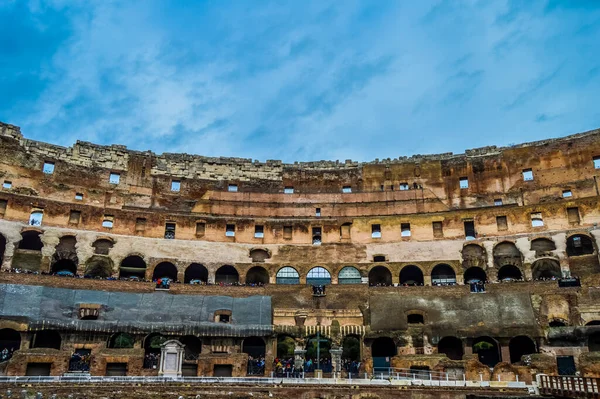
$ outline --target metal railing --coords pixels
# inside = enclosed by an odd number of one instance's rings
[[[537,377],[539,388],[541,394],[558,395],[562,397],[585,398],[600,398],[600,378],[569,376],[561,376],[539,375]]]

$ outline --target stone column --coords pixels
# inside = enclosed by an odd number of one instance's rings
[[[182,376],[182,366],[184,355],[184,345],[176,340],[169,340],[161,345],[161,355],[159,372],[159,376],[170,377],[174,378]]]
[[[343,349],[338,347],[339,348],[333,348],[329,351],[331,356],[332,366],[332,371],[336,373],[337,373],[341,372],[342,364],[342,360],[341,356],[342,356]]]
[[[302,349],[300,349],[297,347],[294,351],[294,363],[296,367],[301,366],[303,370],[304,368],[304,361],[306,350]]]

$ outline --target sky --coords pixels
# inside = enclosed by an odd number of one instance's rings
[[[453,152],[490,145],[502,146],[572,134],[600,127],[600,0],[363,0],[200,1],[142,0],[0,0],[0,121],[20,126],[26,138],[69,146],[80,140],[103,144],[122,144],[132,149],[283,161],[340,160],[367,161],[411,155]]]

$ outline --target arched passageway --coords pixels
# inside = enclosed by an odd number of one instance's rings
[[[562,277],[561,269],[560,265],[558,261],[554,259],[539,259],[532,264],[532,276],[534,280],[543,280],[558,279]]]
[[[396,344],[394,342],[392,338],[386,337],[379,337],[372,342],[371,347],[371,352],[373,360],[373,366],[375,370],[384,368],[385,369],[390,368],[390,361],[391,357],[396,356],[397,352]]]
[[[473,342],[472,351],[477,354],[480,362],[489,367],[493,367],[500,362],[501,357],[499,347],[497,343],[493,338],[489,337],[478,337]]]
[[[299,273],[292,267],[287,266],[280,269],[279,270],[276,275],[276,284],[300,284]]]
[[[138,279],[142,280],[145,279],[146,269],[146,264],[144,260],[139,256],[132,255],[125,258],[121,263],[119,271],[119,277],[127,279]]]
[[[346,335],[342,341],[342,359],[349,361],[360,361],[361,357],[361,348],[360,337],[353,335]]]
[[[496,245],[493,250],[493,255],[495,267],[499,269],[507,265],[512,265],[518,267],[522,267],[522,254],[514,243],[508,241],[504,241]]]
[[[61,349],[61,338],[60,334],[56,331],[52,330],[42,330],[35,333],[31,342],[30,347],[33,348],[44,348]]]
[[[387,267],[383,266],[376,266],[370,270],[368,278],[369,278],[369,286],[392,286],[392,275],[390,271]]]
[[[294,355],[295,345],[295,341],[293,337],[286,335],[277,335],[277,357],[280,359],[293,359]]]
[[[19,332],[15,330],[9,328],[0,329],[0,363],[10,359],[13,356],[14,352],[20,349],[21,341],[21,336]]]
[[[31,230],[33,231],[25,231],[21,233],[21,239],[18,245],[18,249],[40,251],[44,246],[40,238],[41,232]]]
[[[342,268],[338,274],[338,284],[361,284],[362,278],[359,270],[352,266],[347,266]]]
[[[94,252],[95,254],[104,255],[108,255],[110,251],[114,244],[112,240],[106,239],[97,239],[92,245],[93,248],[94,246]]]
[[[532,339],[526,336],[516,336],[511,339],[509,343],[510,361],[512,363],[517,363],[521,361],[522,356],[532,354],[537,352],[535,344]]]
[[[575,256],[590,255],[594,253],[595,249],[592,239],[589,236],[581,234],[569,236],[567,242],[567,248],[566,252],[569,257]]]
[[[519,268],[513,265],[505,265],[499,269],[497,277],[499,281],[515,281],[522,280],[523,278],[522,274]]]
[[[225,265],[216,270],[215,277],[215,282],[218,284],[239,284],[239,275],[237,270],[233,266],[229,265]]]
[[[458,338],[453,336],[448,336],[441,339],[438,344],[438,353],[444,354],[451,360],[462,360],[464,353],[463,345],[462,341]]]
[[[264,375],[265,367],[266,346],[263,338],[254,336],[256,337],[248,337],[243,340],[242,347],[242,352],[248,354],[247,375]]]
[[[445,264],[439,264],[432,269],[431,275],[432,285],[456,285],[456,275],[453,268],[449,265]]]
[[[468,244],[463,247],[461,253],[463,261],[462,265],[465,270],[471,267],[487,268],[487,257],[485,249],[481,246],[476,244]]]
[[[111,336],[108,343],[108,348],[121,349],[128,349],[134,347],[135,340],[133,336],[127,333],[116,333]]]
[[[327,285],[331,284],[331,276],[328,270],[322,267],[313,267],[307,274],[307,284],[315,286],[322,285]]]
[[[145,354],[144,357],[143,368],[148,369],[157,369],[160,363],[161,345],[167,341],[167,337],[159,333],[150,333],[144,340],[144,350]]]
[[[269,283],[269,274],[267,270],[263,267],[259,266],[256,266],[249,269],[246,275],[246,284],[253,285],[264,285]]]
[[[111,259],[105,256],[93,255],[86,263],[86,268],[84,274],[85,277],[92,278],[107,278],[112,275],[113,267],[113,263]]]
[[[175,265],[169,262],[160,262],[154,269],[153,273],[152,280],[155,281],[159,279],[168,279],[171,281],[177,281],[177,269]]]
[[[466,284],[474,282],[484,282],[487,280],[487,276],[485,271],[479,267],[471,267],[464,272],[464,281]]]
[[[201,340],[197,337],[193,335],[185,335],[179,339],[179,343],[180,342],[185,345],[184,350],[185,350],[184,359],[189,361],[193,361],[198,360],[198,357],[202,350],[202,344]]]
[[[201,264],[196,263],[192,263],[186,268],[184,276],[184,283],[189,284],[206,284],[208,281],[208,269]]]
[[[536,257],[541,256],[550,252],[556,250],[556,246],[554,242],[547,238],[538,238],[531,241],[530,250],[535,251]]]
[[[420,268],[414,265],[410,265],[402,268],[400,275],[400,284],[410,286],[422,286],[424,283],[424,279],[423,274]]]
[[[54,262],[51,268],[51,273],[62,276],[73,276],[77,274],[77,265],[73,260],[69,259],[61,259],[55,262]]]

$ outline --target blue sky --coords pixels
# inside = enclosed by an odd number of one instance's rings
[[[288,162],[327,159],[366,161],[418,154],[453,152],[489,145],[505,145],[566,135],[600,127],[600,0],[542,0],[356,1],[351,0],[281,1],[182,1],[159,0],[98,1],[54,0],[42,1],[0,0],[0,120],[21,126],[25,137],[70,146],[78,139],[104,144],[123,144],[132,149],[283,160]]]

